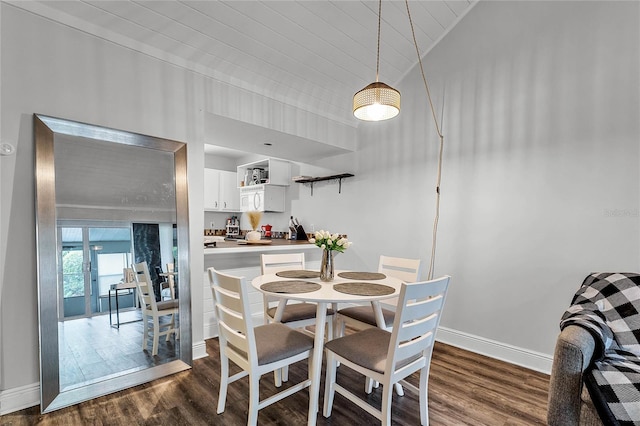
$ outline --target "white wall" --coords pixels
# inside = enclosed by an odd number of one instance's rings
[[[473,10],[458,31],[429,56],[430,63],[447,64],[433,69],[436,79],[446,84],[445,133],[448,137],[445,180],[440,272],[450,271],[454,278],[449,307],[443,319],[443,326],[551,355],[558,331],[558,321],[585,275],[594,271],[637,271],[639,254],[639,162],[640,71],[639,4],[618,2],[493,2]],[[628,216],[609,217],[610,209],[636,212]]]
[[[592,271],[637,271],[639,252],[639,75],[639,3],[633,2],[480,2],[423,61],[438,113],[444,108],[445,150],[442,189],[442,205],[435,274],[451,274],[452,280],[442,325],[447,330],[438,337],[545,371],[549,367],[560,317],[584,277]],[[293,207],[297,215],[318,227],[348,233],[355,246],[336,260],[338,267],[363,265],[375,269],[379,254],[420,258],[428,265],[434,206],[437,148],[438,143],[418,70],[413,70],[398,88],[403,95],[401,115],[386,123],[363,123],[359,128],[359,150],[355,154],[320,162],[339,172],[353,172],[356,176],[343,182],[343,195],[337,195],[337,185],[316,186],[313,197],[301,189]]]

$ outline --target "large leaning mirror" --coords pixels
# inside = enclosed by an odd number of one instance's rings
[[[186,166],[186,144],[179,142],[36,114],[34,118],[35,153],[40,346],[41,412],[48,412],[191,368],[192,361],[188,237],[188,208]],[[153,306],[157,308],[177,307],[177,313],[157,317],[160,330],[174,329],[173,333],[159,336],[154,346],[154,316],[142,314]],[[132,264],[146,264],[148,277],[131,273]],[[141,286],[140,282],[152,281],[150,286]]]

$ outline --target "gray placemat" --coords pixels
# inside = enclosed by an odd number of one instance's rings
[[[347,279],[362,280],[378,280],[386,278],[385,274],[374,272],[360,272],[350,271],[348,272],[342,272],[338,273],[339,277]]]
[[[335,284],[333,287],[336,291],[347,294],[365,296],[377,296],[386,295],[394,293],[394,288],[389,286],[367,282],[350,282],[348,283],[343,283]]]
[[[288,270],[282,271],[276,273],[277,276],[285,278],[317,278],[320,276],[320,272],[316,271],[304,270]]]
[[[306,293],[316,291],[322,288],[320,284],[305,281],[293,280],[288,280],[284,281],[275,281],[263,284],[260,287],[262,290],[275,293],[285,293],[289,294]]]

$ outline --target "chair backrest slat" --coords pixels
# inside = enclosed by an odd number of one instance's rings
[[[150,293],[149,290],[150,287],[147,282],[142,281],[138,281],[138,293],[140,297],[141,303],[142,303],[146,306],[151,305],[154,299],[152,298]]]
[[[438,312],[442,306],[442,295],[437,295],[430,298],[413,301],[409,301],[405,306],[405,323],[408,321],[417,321],[426,318],[432,314]]]
[[[238,314],[240,313],[234,309],[229,309],[228,306],[223,303],[216,302],[217,313],[219,314],[219,323],[223,323],[236,332],[239,332],[245,334],[246,330],[246,323],[242,315]],[[220,296],[220,293],[217,293],[217,296]]]
[[[232,323],[228,321],[219,321],[219,332],[224,338],[227,343],[228,344],[232,345],[246,354],[249,351],[248,346],[249,346],[246,334],[240,333],[238,332],[238,328],[234,327]]]
[[[304,253],[287,253],[283,254],[261,254],[261,268],[262,274],[271,274],[287,270],[303,270],[305,267],[305,262]]]
[[[396,311],[393,328],[388,351],[386,371],[390,372],[395,371],[395,366],[397,362],[414,356],[423,355],[429,360],[433,347],[433,342],[441,316],[448,288],[450,277],[446,276],[434,280],[403,284],[400,293],[398,307]]]
[[[216,294],[215,299],[216,303],[226,307],[228,309],[236,313],[242,313],[242,302],[237,293],[235,294],[227,289],[221,288],[216,288]]]
[[[418,329],[415,327],[410,329],[411,333],[399,333],[407,335],[408,339],[401,339],[396,350],[396,360],[401,360],[414,355],[428,348],[433,341],[435,333],[434,323],[437,322],[437,317],[435,316],[424,323],[428,326],[424,328],[418,333]],[[402,331],[406,332],[408,328],[403,328]]]
[[[418,320],[410,320],[401,324],[403,325],[398,329],[398,341],[402,342],[414,339],[432,330],[434,325],[434,321],[437,321],[439,316],[437,312],[427,317],[424,317]]]
[[[441,279],[436,279],[431,281],[429,286],[414,286],[410,288],[409,295],[409,300],[419,300],[433,297],[439,295],[445,295],[448,287],[448,281],[440,280]]]
[[[385,256],[381,255],[379,261],[378,271],[387,275],[401,280],[405,282],[416,282],[419,278],[421,259],[408,259]]]

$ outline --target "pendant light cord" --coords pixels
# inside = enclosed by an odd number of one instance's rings
[[[441,131],[441,127],[438,122],[432,100],[428,84],[426,78],[422,61],[416,39],[413,23],[410,12],[408,0],[405,0],[406,7],[412,34],[414,44],[426,93],[438,137],[440,139],[437,171],[436,194],[436,206],[432,235],[432,245],[428,276],[427,279],[429,280],[433,279],[434,268],[437,238],[437,232],[439,220],[440,202],[440,192],[442,164],[444,141],[444,137]]]
[[[380,81],[379,80],[379,65],[380,49],[380,45],[381,23],[381,10],[382,0],[379,0],[378,22],[378,29],[377,50],[376,71],[376,82]]]

